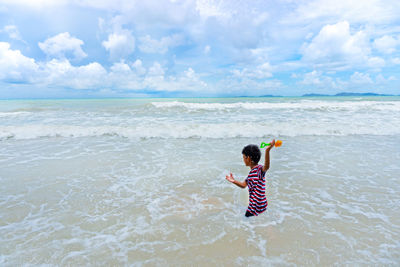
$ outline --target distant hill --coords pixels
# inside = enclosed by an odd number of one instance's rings
[[[262,95],[259,97],[281,97],[283,96],[277,95]]]
[[[384,94],[368,93],[361,93],[345,92],[341,92],[343,93],[339,93],[334,96],[392,96],[394,95]]]
[[[313,97],[330,96],[393,96],[395,95],[385,94],[369,93],[371,92],[366,93],[362,93],[346,92],[342,92],[334,95],[321,94],[317,94],[313,93],[301,95],[304,97]]]

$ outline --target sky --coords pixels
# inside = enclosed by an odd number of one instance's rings
[[[0,98],[39,98],[166,97],[209,97],[273,95],[296,96],[310,93],[333,94],[344,92],[391,94],[400,94],[400,1],[396,0],[307,0],[266,0],[262,1],[182,0],[0,0]]]

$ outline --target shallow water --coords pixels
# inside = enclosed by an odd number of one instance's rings
[[[266,99],[140,100],[89,100],[13,101],[0,106],[0,137],[0,266],[11,266],[27,264],[74,265],[254,265],[398,265],[400,261],[400,168],[399,99],[385,100]],[[284,145],[271,151],[271,168],[267,174],[268,211],[251,219],[244,217],[248,199],[247,189],[241,189],[227,182],[224,176],[231,171],[239,179],[244,179],[249,170],[242,162],[241,150],[244,145],[269,140],[274,137],[282,139]]]

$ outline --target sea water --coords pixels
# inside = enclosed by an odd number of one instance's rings
[[[400,97],[324,97],[318,98],[242,98],[59,100],[0,100],[0,266],[37,265],[123,265],[146,266],[215,265],[238,266],[259,264],[263,266],[274,265],[292,266],[299,265],[400,265]],[[242,161],[241,149],[248,144],[259,144],[274,138],[283,140],[283,146],[271,150],[271,167],[267,174],[268,210],[258,217],[244,218],[248,201],[248,192],[226,181],[224,176],[232,172],[237,180],[244,180],[250,170]]]

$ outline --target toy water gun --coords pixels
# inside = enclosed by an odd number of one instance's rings
[[[282,141],[280,140],[276,140],[275,143],[275,147],[280,147],[282,145]],[[268,143],[262,142],[260,146],[260,148],[266,148],[264,147],[269,146],[272,144]]]

